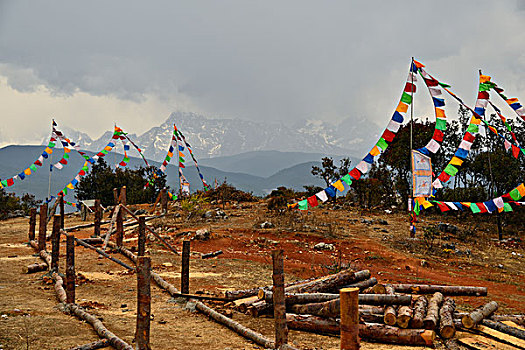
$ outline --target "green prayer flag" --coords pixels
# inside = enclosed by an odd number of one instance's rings
[[[65,153],[63,157],[65,159],[69,159],[69,154],[67,153]]]
[[[0,182],[3,186],[4,187],[8,187],[7,182],[7,180],[4,180],[0,181]]]
[[[298,203],[298,209],[303,210],[307,210],[308,208],[307,200],[303,200],[299,202]]]
[[[31,164],[29,168],[30,169],[33,171],[36,171],[37,169],[35,164]]]
[[[500,96],[505,100],[509,99],[508,98],[507,96],[501,93],[500,92]]]
[[[171,158],[170,156],[166,156],[165,160],[168,162],[172,159]]]
[[[513,200],[520,200],[522,197],[517,188],[513,189],[513,190],[509,192],[509,194]]]
[[[183,157],[179,156],[179,161],[183,163],[185,162],[185,159]]]
[[[444,131],[447,129],[447,124],[446,119],[438,118],[436,118],[436,124],[435,128],[439,130]]]
[[[388,144],[384,138],[380,138],[376,145],[384,151],[388,146]]]
[[[105,150],[103,150],[100,152],[106,155],[108,154],[108,151],[104,149]]]
[[[445,83],[439,82],[437,83],[444,88],[447,88],[451,87],[451,86]]]
[[[459,169],[450,164],[448,164],[444,170],[445,173],[451,176],[453,176],[457,174],[458,170]]]
[[[417,215],[419,215],[420,211],[420,207],[418,203],[416,201],[414,208],[414,213]]]
[[[504,212],[509,212],[513,211],[513,210],[510,204],[508,203],[504,203],[503,210],[504,208]]]
[[[494,85],[495,84],[490,82],[486,82],[484,83],[480,83],[479,86],[479,91],[489,91]]]
[[[407,104],[411,104],[412,102],[412,96],[406,92],[403,92],[401,99],[401,102],[403,102]]]
[[[352,182],[352,180],[349,174],[347,174],[340,179],[342,180],[349,186],[351,186]]]
[[[63,195],[67,195],[68,191],[67,187],[66,187],[61,191],[65,194]]]
[[[123,160],[123,162],[128,163],[130,159],[129,157],[125,157]]]
[[[55,147],[56,143],[55,145],[55,142],[49,142],[48,147],[51,148]]]
[[[471,203],[470,208],[473,213],[479,213],[481,211],[478,206],[474,203]]]
[[[468,132],[473,133],[474,133],[474,134],[479,132],[479,126],[475,124],[470,124],[467,129]]]

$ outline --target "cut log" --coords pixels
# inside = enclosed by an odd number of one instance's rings
[[[436,285],[412,284],[393,284],[392,287],[399,293],[422,294],[433,294],[439,292],[444,295],[449,296],[487,296],[487,287],[456,286]]]
[[[225,298],[229,298],[230,300],[234,300],[241,299],[257,295],[260,289],[271,290],[273,286],[269,285],[271,286],[259,287],[243,290],[225,291]],[[301,280],[290,282],[285,284],[285,292],[294,292],[290,289],[287,291],[286,288],[299,285],[301,284],[305,284],[312,281],[319,279],[314,277],[305,280]]]
[[[495,340],[477,335],[472,335],[468,337],[458,338],[458,342],[464,345],[470,349],[481,350],[491,350],[495,349],[500,350],[515,350],[518,348],[511,346],[507,345],[499,342]]]
[[[338,290],[339,287],[360,281],[370,278],[370,270],[365,270],[354,272],[350,270],[345,270],[335,274],[331,275],[299,285],[287,287],[284,292],[306,293],[323,292],[329,292],[333,290]]]
[[[523,327],[512,321],[507,320],[504,320],[500,322],[502,323],[509,326],[514,327],[518,329],[523,330],[525,331],[525,327]]]
[[[22,272],[26,274],[29,274],[38,272],[45,271],[48,269],[48,265],[45,263],[35,263],[33,264],[32,264],[22,268]]]
[[[221,250],[219,250],[214,252],[203,254],[201,256],[202,259],[206,259],[215,257],[221,254],[223,254],[223,251]]]
[[[286,305],[303,304],[323,302],[340,298],[339,297],[339,294],[327,293],[286,293],[285,295]],[[264,300],[268,303],[273,303],[273,292],[261,289],[258,294],[258,299]]]
[[[110,346],[109,341],[106,339],[102,339],[104,340],[99,340],[91,343],[78,346],[75,347],[68,350],[94,350],[103,348],[108,347]]]
[[[91,245],[98,245],[103,244],[104,240],[103,241],[102,237],[88,237],[81,239],[86,243],[87,243]]]
[[[430,330],[418,329],[400,329],[396,327],[392,327],[374,323],[359,324],[359,336],[369,341],[393,344],[408,345],[419,345],[428,346],[432,345],[435,338],[435,332]],[[339,334],[339,330],[340,326],[339,321],[331,319],[325,319],[320,317],[304,315],[287,314],[287,323],[290,329],[293,329],[325,334]]]
[[[432,297],[429,302],[426,316],[423,321],[424,328],[430,330],[435,330],[439,322],[439,313],[440,307],[443,302],[444,298],[442,293],[436,291]]]
[[[413,315],[413,311],[411,307],[409,306],[400,306],[398,310],[397,311],[397,316],[396,321],[397,325],[401,328],[408,328],[410,321],[411,320]]]
[[[525,341],[516,337],[503,333],[488,327],[481,325],[477,325],[476,331],[484,335],[486,335],[496,339],[501,342],[514,346],[521,349],[525,349]]]
[[[439,312],[439,319],[440,317],[439,326],[439,333],[442,338],[447,339],[454,337],[456,331],[454,323],[453,314],[455,310],[455,302],[452,298],[446,297],[444,301],[442,306]]]
[[[254,317],[258,317],[258,316],[271,314],[273,309],[273,304],[265,302],[266,301],[260,300],[256,302],[255,302],[248,307],[246,312]]]
[[[361,292],[362,291],[375,285],[378,283],[376,278],[374,277],[368,279],[354,283],[344,286],[343,286],[338,289],[349,288],[359,288]]]
[[[511,326],[508,325],[504,323],[490,320],[486,319],[485,318],[482,322],[483,325],[501,332],[521,339],[525,341],[525,330]]]
[[[426,297],[424,296],[419,296],[416,301],[413,311],[413,317],[410,324],[412,329],[413,328],[423,328],[423,321],[426,315],[427,311],[428,302]]]
[[[384,316],[384,323],[390,326],[394,326],[396,324],[397,318],[397,306],[393,305],[390,305],[385,307]],[[395,291],[393,287],[391,285],[387,285],[385,288],[386,290],[386,294],[393,295]]]
[[[373,286],[366,289],[361,292],[364,294],[387,294],[385,286],[382,284],[377,284]]]
[[[525,327],[525,315],[521,314],[516,314],[518,315],[491,315],[490,319],[503,322],[504,321],[510,321],[515,323],[520,326]]]
[[[304,304],[298,304],[290,306],[290,311],[297,314],[308,314],[326,317],[339,317],[340,311],[340,299],[335,299],[324,302]],[[401,304],[410,305],[411,301],[411,296],[398,295],[360,294],[359,296],[359,303],[380,305],[389,304]]]
[[[470,329],[481,323],[482,320],[489,317],[498,309],[498,304],[494,301],[492,301],[477,309],[469,314],[462,317],[462,323],[464,327]]]

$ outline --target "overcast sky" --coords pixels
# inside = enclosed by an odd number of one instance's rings
[[[303,119],[337,122],[345,118],[367,118],[380,125],[386,124],[398,102],[412,56],[426,64],[429,72],[452,86],[455,91],[473,106],[477,91],[477,70],[481,68],[512,95],[525,99],[525,30],[525,3],[521,1],[250,1],[90,1],[0,1],[0,145],[12,143],[38,143],[49,131],[50,118],[54,117],[59,123],[97,137],[117,123],[129,132],[142,133],[164,121],[173,110],[194,111],[210,117],[221,117],[292,122]],[[416,115],[431,112],[431,101],[426,91],[420,88],[415,103]],[[450,101],[448,115],[456,114],[457,106]],[[510,110],[505,110],[510,117],[515,118]]]

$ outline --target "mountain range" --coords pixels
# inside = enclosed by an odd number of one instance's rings
[[[252,192],[256,195],[265,195],[279,186],[284,186],[298,190],[303,190],[303,185],[324,185],[323,181],[311,175],[310,171],[313,165],[320,166],[320,154],[312,154],[300,152],[255,151],[231,156],[214,158],[202,162],[198,165],[207,182],[212,186],[216,179],[219,184],[225,181],[242,190]],[[20,195],[27,193],[32,193],[39,199],[47,198],[49,189],[51,194],[57,194],[65,185],[71,181],[81,168],[84,161],[76,152],[71,152],[69,163],[61,170],[53,169],[50,182],[49,160],[24,180],[17,180],[14,186],[6,188],[8,191]],[[8,146],[0,149],[0,178],[4,179],[12,176],[27,168],[43,151],[44,146]],[[194,166],[187,162],[187,166],[184,172],[193,189],[201,189],[201,182]],[[168,178],[168,185],[172,188],[178,188],[178,174],[176,166],[169,165],[167,170]],[[109,165],[115,164],[122,160],[122,154],[110,153],[104,158]],[[142,159],[137,157],[130,157],[128,167],[135,168],[144,164]],[[62,156],[62,149],[56,149],[53,153],[54,163]],[[161,166],[157,161],[150,161],[150,165]],[[68,195],[67,200],[74,201],[73,195]],[[338,165],[340,157],[334,157]],[[356,164],[357,160],[352,158],[352,164]]]
[[[372,145],[367,142],[372,142],[380,131],[378,126],[365,119],[352,120],[346,119],[337,124],[318,121],[301,121],[289,126],[282,123],[261,122],[237,119],[210,119],[198,114],[186,112],[173,112],[163,124],[152,128],[140,135],[132,134],[128,135],[143,151],[146,158],[162,162],[166,154],[173,131],[173,123],[182,131],[198,159],[203,160],[207,158],[236,155],[243,152],[264,151],[272,150],[276,151],[342,155],[360,155],[366,153]],[[103,148],[111,137],[112,132],[108,131],[96,140],[91,139],[88,134],[66,127],[60,129],[72,140],[78,143],[84,149],[96,152]],[[367,141],[362,137],[367,134]],[[47,139],[41,144],[47,144]]]

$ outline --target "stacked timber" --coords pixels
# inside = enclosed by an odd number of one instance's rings
[[[509,339],[519,342],[525,342],[525,332],[512,322],[525,323],[525,315],[493,315],[497,308],[496,302],[490,302],[470,313],[457,313],[454,296],[487,296],[487,287],[410,284],[382,284],[366,270],[356,272],[347,270],[335,274],[285,285],[285,298],[287,328],[321,334],[340,334],[341,307],[339,290],[343,288],[359,288],[359,336],[368,341],[394,344],[420,346],[433,346],[437,335],[441,339],[446,349],[458,349],[458,343],[466,344],[469,340],[462,341],[456,337],[456,330],[460,328],[479,333],[478,338],[487,335],[494,337],[511,347]],[[273,293],[270,285],[241,291],[226,292],[226,297],[233,301],[229,304],[242,312],[256,316],[273,314]]]

